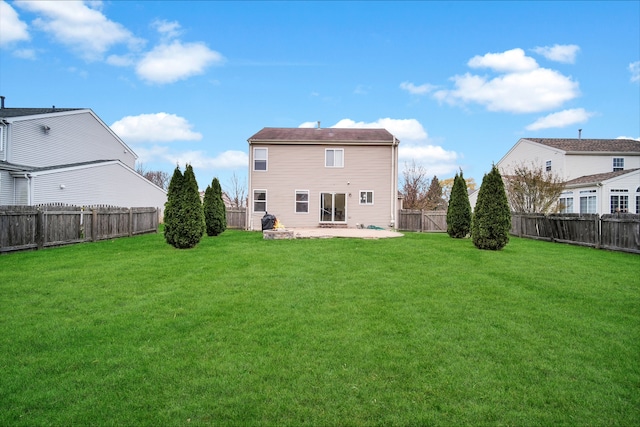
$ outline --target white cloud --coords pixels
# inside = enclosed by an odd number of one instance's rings
[[[628,68],[631,74],[631,82],[640,82],[640,61],[635,61],[637,62],[630,63]]]
[[[22,8],[41,15],[33,21],[34,26],[52,35],[54,39],[76,51],[87,60],[99,60],[112,47],[119,44],[127,44],[132,50],[142,46],[143,41],[135,37],[123,26],[106,18],[100,10],[101,2],[61,1],[22,1],[15,4]]]
[[[588,112],[582,108],[570,109],[551,114],[548,115],[537,120],[533,123],[527,126],[526,129],[532,131],[551,128],[560,128],[575,124],[587,122],[589,118],[593,116],[595,113]]]
[[[417,86],[410,82],[403,82],[400,84],[400,88],[414,95],[425,95],[433,91],[437,87],[429,84],[424,84]]]
[[[174,38],[182,34],[181,25],[176,21],[172,21],[160,20],[158,19],[151,23],[152,27],[156,29],[166,40]]]
[[[401,119],[381,118],[374,122],[367,123],[363,122],[356,122],[350,119],[343,119],[331,127],[338,128],[384,128],[386,129],[401,141],[411,140],[415,141],[422,140],[426,140],[428,136],[422,125],[415,119]]]
[[[202,74],[208,66],[216,64],[221,64],[224,60],[221,54],[208,48],[204,43],[183,43],[177,40],[169,44],[162,44],[155,47],[152,51],[148,52],[136,66],[136,72],[140,78],[149,82],[161,84],[172,83],[195,75]]]
[[[565,102],[579,96],[578,83],[556,71],[543,68],[539,68],[525,72],[505,74],[491,79],[481,76],[468,74],[453,77],[456,88],[452,90],[441,90],[434,93],[434,97],[439,100],[454,105],[474,102],[485,106],[490,111],[501,111],[517,113],[527,113],[543,111],[559,107]]]
[[[117,121],[111,125],[111,129],[126,142],[162,142],[202,140],[202,134],[192,131],[192,126],[185,118],[172,114],[162,112],[153,114],[143,114],[136,116],[127,116]]]
[[[560,45],[556,44],[553,46],[537,47],[531,50],[536,53],[541,55],[550,60],[563,63],[567,63],[571,64],[575,63],[576,56],[580,49],[578,45]]]
[[[522,49],[518,48],[499,53],[488,53],[483,56],[476,56],[469,60],[467,65],[472,68],[489,68],[499,72],[520,72],[533,70],[539,67],[537,63],[532,57],[527,57]]]
[[[640,141],[640,137],[634,138],[635,137],[620,136],[615,138],[616,139],[628,139]]]
[[[301,128],[313,128],[317,127],[318,123],[318,122],[311,121],[309,122],[304,122],[297,127]]]
[[[486,67],[498,72],[496,76],[478,75],[467,73],[463,75],[457,75],[451,78],[454,83],[454,88],[434,91],[433,97],[439,101],[454,105],[463,105],[474,103],[484,106],[490,111],[501,111],[515,113],[527,113],[544,111],[558,108],[564,103],[579,96],[579,85],[569,77],[563,75],[555,70],[539,67],[535,60],[525,56],[523,49],[513,49],[506,52],[473,57],[467,64],[472,68]]]
[[[17,49],[11,53],[15,56],[19,58],[32,60],[36,58],[36,51],[32,49]]]
[[[0,46],[3,47],[19,41],[26,41],[30,39],[28,31],[28,27],[25,22],[21,21],[16,11],[9,4],[2,0],[0,3]]]

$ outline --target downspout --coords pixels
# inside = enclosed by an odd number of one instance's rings
[[[251,182],[252,174],[251,176],[253,157],[252,143],[251,139],[248,139],[249,146],[248,179],[248,188],[246,212],[246,219],[247,229],[251,231],[253,230],[253,220],[252,211],[253,201],[252,180]]]
[[[397,143],[394,135],[391,148],[391,188],[390,219],[390,226],[395,229],[395,216],[397,204],[397,170],[396,172],[397,164]]]

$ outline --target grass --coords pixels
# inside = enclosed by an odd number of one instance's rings
[[[443,425],[555,425],[624,426],[640,424],[640,256],[515,238],[500,252],[478,251],[469,240],[453,240],[442,234],[408,234],[402,238],[379,240],[342,239],[266,241],[257,233],[230,230],[215,238],[205,238],[195,249],[179,251],[165,244],[160,234],[0,256],[0,425]]]

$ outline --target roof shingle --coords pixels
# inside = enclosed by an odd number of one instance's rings
[[[571,139],[549,138],[523,138],[527,140],[552,147],[569,152],[619,152],[640,153],[640,141],[629,139]]]
[[[272,128],[266,127],[261,130],[249,138],[249,142],[357,142],[388,143],[399,142],[394,136],[385,129],[380,128],[376,129],[334,128]]]

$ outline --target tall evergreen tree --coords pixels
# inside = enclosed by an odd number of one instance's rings
[[[511,213],[501,174],[494,164],[491,171],[484,176],[479,192],[472,224],[472,239],[475,246],[480,249],[499,250],[503,248],[509,241],[509,233],[511,225]]]
[[[168,243],[179,249],[193,248],[199,242],[205,230],[204,214],[196,180],[191,165],[188,164],[183,175],[177,166],[169,186],[168,200],[165,206],[165,238]]]
[[[205,189],[204,202],[204,213],[206,225],[206,232],[208,236],[217,236],[226,230],[226,210],[222,195],[222,190],[218,179],[217,177],[213,179],[212,184]]]
[[[446,203],[443,197],[442,198],[443,191],[437,176],[434,176],[426,193],[425,198],[425,210],[444,210],[446,206]]]
[[[447,232],[451,238],[464,238],[469,234],[471,227],[471,210],[466,182],[461,169],[460,173],[455,175],[454,182],[447,211]]]
[[[164,236],[167,243],[175,246],[176,238],[175,234],[177,229],[176,225],[178,220],[181,203],[181,195],[184,178],[179,166],[176,166],[168,187],[167,198],[167,202],[165,203],[164,218]]]

